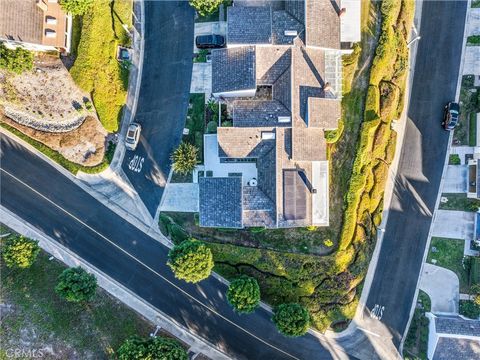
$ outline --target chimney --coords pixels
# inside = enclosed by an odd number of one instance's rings
[[[345,8],[341,8],[338,14],[339,17],[341,17],[346,13],[347,9],[344,7]]]
[[[326,92],[331,90],[331,86],[329,82],[326,82],[323,87],[323,91]]]

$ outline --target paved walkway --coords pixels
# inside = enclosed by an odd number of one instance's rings
[[[447,168],[444,179],[444,185],[443,183],[442,193],[467,193],[467,183],[468,169],[468,165],[448,165]]]
[[[435,218],[432,226],[433,226],[431,235],[434,237],[441,237],[468,240],[473,239],[474,227],[474,221],[475,213],[471,212],[444,210],[437,210]]]
[[[428,294],[431,300],[431,313],[443,313],[458,314],[459,292],[459,280],[456,274],[450,270],[427,263],[425,263],[423,269],[421,276],[419,288]]]
[[[160,208],[161,211],[190,212],[199,212],[199,188],[198,183],[168,183],[165,189]]]
[[[468,27],[467,34],[468,36],[473,35],[480,35],[480,8],[471,8],[469,12]]]
[[[212,91],[212,67],[211,63],[194,63],[192,70],[192,80],[191,84],[190,93],[205,93],[208,100]]]

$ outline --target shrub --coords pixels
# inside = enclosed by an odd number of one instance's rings
[[[472,285],[470,290],[470,294],[474,296],[474,298],[473,300],[476,305],[480,306],[480,284],[476,284]]]
[[[62,8],[65,12],[70,13],[75,16],[78,15],[83,15],[91,6],[93,2],[93,0],[60,0],[59,3]]]
[[[192,283],[196,283],[208,277],[209,276],[214,265],[213,258],[211,250],[202,243],[194,239],[184,241],[178,245],[176,245],[168,252],[169,259],[168,264],[174,273],[176,278],[184,280]]]
[[[33,66],[33,53],[20,47],[13,50],[8,48],[2,43],[0,43],[0,68],[3,68],[18,74],[23,73],[21,72],[32,70]]]
[[[208,122],[207,127],[207,133],[211,134],[212,133],[216,133],[217,131],[217,122],[212,120],[213,121]]]
[[[467,45],[480,45],[480,35],[470,35],[472,36],[468,36],[467,41]]]
[[[237,312],[242,313],[250,313],[254,311],[258,306],[260,301],[260,289],[257,280],[253,278],[244,275],[232,281],[230,284],[226,294],[228,301]]]
[[[89,301],[94,297],[97,286],[97,282],[95,276],[86,272],[85,270],[80,267],[68,268],[61,273],[58,279],[58,283],[55,289],[56,293],[67,301],[74,302],[84,302]]]
[[[323,244],[328,247],[332,247],[334,244],[332,240],[328,239],[324,240]]]
[[[464,316],[473,319],[478,319],[480,315],[480,306],[475,303],[474,301],[466,300],[460,300],[459,309],[459,313]]]
[[[4,260],[7,267],[14,268],[27,268],[31,266],[35,260],[40,250],[38,245],[38,241],[31,240],[22,236],[12,236],[7,239],[4,246],[2,253],[3,260]]]
[[[171,159],[173,163],[173,170],[180,174],[187,175],[193,171],[197,163],[197,156],[198,148],[191,144],[184,142],[182,142],[179,146],[173,153],[171,156]]]
[[[291,337],[295,337],[303,335],[307,332],[310,324],[310,316],[308,310],[299,304],[293,303],[291,304],[283,304],[278,306],[275,310],[274,315],[272,319],[280,333]]]
[[[189,0],[190,5],[195,8],[199,15],[204,16],[206,16],[216,11],[221,4],[222,4],[224,0]]]
[[[187,352],[178,342],[173,339],[162,337],[157,337],[144,339],[136,337],[132,337],[124,342],[117,351],[117,356],[119,360],[137,360],[152,359],[175,360],[187,360],[188,356]]]
[[[449,165],[460,165],[461,163],[461,162],[460,158],[458,154],[450,154],[449,157]]]

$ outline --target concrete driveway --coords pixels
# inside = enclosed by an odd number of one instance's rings
[[[190,91],[192,93],[206,93],[206,100],[210,97],[212,86],[212,63],[194,63],[192,73],[192,79]]]
[[[467,183],[468,169],[468,165],[448,165],[445,176],[444,181],[442,192],[445,193],[467,193]]]
[[[166,186],[165,190],[160,207],[160,211],[188,212],[199,212],[199,188],[198,183],[170,183]]]
[[[431,300],[431,313],[441,313],[458,314],[459,294],[459,280],[457,276],[453,271],[427,263],[425,262],[421,276],[419,288],[428,294]]]
[[[474,221],[475,213],[471,212],[444,210],[437,210],[436,213],[433,225],[432,236],[468,240],[473,239],[474,229]]]

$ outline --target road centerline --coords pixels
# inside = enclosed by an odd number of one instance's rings
[[[129,257],[160,278],[200,305],[227,322],[241,330],[247,334],[273,349],[282,353],[293,359],[300,360],[300,359],[289,353],[262,339],[219,313],[183,289],[166,278],[157,271],[146,264],[114,242],[68,211],[50,199],[3,168],[0,168],[0,170],[31,191],[32,191],[50,203],[76,221],[115,247]],[[150,305],[154,307],[151,303]]]

